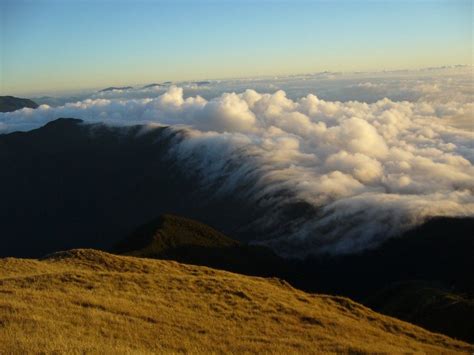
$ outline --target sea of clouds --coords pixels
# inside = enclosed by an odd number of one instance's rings
[[[474,187],[473,74],[472,67],[457,67],[395,72],[339,74],[325,73],[278,78],[214,81],[201,86],[192,83],[91,93],[88,98],[56,107],[42,105],[38,108],[0,114],[0,132],[33,129],[59,117],[75,117],[90,122],[102,122],[114,125],[146,124],[147,129],[165,125],[180,132],[169,155],[184,168],[196,172],[203,189],[212,189],[214,197],[237,193],[269,209],[264,222],[276,231],[272,237],[261,242],[272,247],[281,254],[303,256],[310,253],[350,253],[374,246],[387,238],[395,236],[433,216],[474,216]],[[290,202],[303,202],[314,206],[315,214],[284,222],[279,211]],[[277,233],[282,224],[291,226],[283,233]]]

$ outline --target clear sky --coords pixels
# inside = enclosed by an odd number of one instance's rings
[[[328,1],[263,1],[223,0],[217,1],[83,0],[0,0],[0,43],[1,94],[23,94],[152,82],[287,74],[326,71],[370,71],[461,64],[472,64],[472,0],[420,1],[370,1],[366,0]]]

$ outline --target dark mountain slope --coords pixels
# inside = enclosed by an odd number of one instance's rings
[[[210,201],[206,194],[198,189],[194,172],[179,170],[167,155],[170,139],[176,134],[165,128],[144,131],[142,126],[113,128],[102,125],[83,124],[78,119],[58,119],[36,130],[0,135],[0,219],[1,223],[0,246],[0,256],[39,257],[50,252],[78,247],[109,248],[130,233],[138,226],[164,213],[174,213],[198,219],[215,226],[226,233],[241,238],[241,234],[236,233],[240,226],[246,225],[255,214],[253,208],[244,201],[232,197],[224,200]]]
[[[459,339],[474,343],[474,303],[474,299],[467,296],[453,293],[447,290],[434,287],[432,284],[427,284],[423,282],[403,282],[394,284],[369,297],[366,302],[370,307],[382,313],[394,316],[398,318],[421,326],[427,329],[446,334]]]
[[[208,198],[210,193],[199,189],[195,172],[178,167],[168,154],[172,138],[179,139],[179,133],[168,128],[161,128],[144,130],[141,126],[114,128],[98,124],[92,125],[73,119],[58,119],[37,130],[0,135],[0,256],[40,257],[58,250],[89,247],[109,250],[140,226],[151,221],[150,228],[155,231],[164,228],[155,218],[165,213],[173,213],[202,221],[242,242],[262,237],[260,231],[249,223],[266,212],[254,204],[239,198],[239,194],[215,200]],[[472,295],[474,262],[473,253],[474,218],[436,218],[396,239],[388,241],[377,249],[353,256],[309,258],[305,260],[285,260],[277,257],[267,249],[240,244],[236,247],[219,247],[226,238],[219,237],[208,239],[208,227],[198,227],[202,232],[187,245],[183,241],[190,240],[189,231],[197,227],[194,223],[173,224],[171,229],[165,226],[166,231],[178,230],[183,240],[167,234],[180,247],[170,248],[170,239],[160,245],[158,256],[253,275],[278,276],[305,290],[349,296],[370,305],[370,297],[400,282],[414,281],[429,284],[431,288],[471,299]],[[311,213],[308,205],[287,205],[286,214],[300,216]],[[446,333],[457,335],[449,330],[454,322],[446,315]],[[381,307],[380,303],[373,302],[374,307]]]
[[[264,276],[278,276],[288,278],[289,266],[284,259],[277,256],[268,248],[243,244],[228,237],[214,229],[202,223],[186,218],[170,215],[164,215],[140,227],[125,239],[117,244],[113,251],[120,254],[150,258],[169,259],[189,264],[202,265],[249,275]]]
[[[210,248],[231,248],[240,244],[214,229],[201,223],[185,218],[166,214],[153,221],[142,226],[135,231],[127,238],[118,244],[116,248],[117,252],[130,255],[146,257],[163,255],[173,249],[188,246],[192,246]]]
[[[378,248],[360,254],[346,256],[338,258],[323,258],[306,261],[312,270],[318,270],[319,278],[328,288],[332,292],[347,294],[357,298],[364,297],[374,290],[389,286],[395,282],[411,280],[422,280],[436,284],[441,287],[456,292],[474,295],[474,218],[451,218],[444,217],[432,219],[420,226],[409,231],[402,236],[387,241]],[[338,281],[342,276],[346,282]]]
[[[10,112],[18,110],[26,107],[27,108],[36,108],[39,106],[35,102],[29,99],[23,98],[19,98],[11,96],[0,96],[0,112]]]

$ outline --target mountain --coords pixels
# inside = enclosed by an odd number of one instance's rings
[[[208,81],[196,81],[192,82],[192,83],[198,86],[203,86],[208,85],[212,82]]]
[[[310,270],[295,285],[307,290],[348,296],[376,310],[422,326],[433,331],[441,332],[466,341],[474,342],[472,323],[474,292],[474,260],[473,256],[474,246],[474,218],[448,218],[444,217],[432,219],[399,237],[387,241],[378,248],[358,254],[335,258],[331,257],[316,259],[309,259],[304,262],[304,270]]]
[[[166,254],[176,249],[190,246],[208,248],[230,248],[238,246],[240,244],[214,229],[201,223],[186,218],[165,214],[157,219],[139,228],[135,231],[125,240],[118,244],[117,249],[118,253],[126,253],[130,255],[145,257],[154,257]]]
[[[394,284],[376,293],[370,297],[367,303],[370,307],[384,314],[390,315],[421,326],[432,331],[439,332],[474,344],[474,323],[470,320],[474,319],[474,299],[466,295],[453,293],[452,291],[436,288],[431,284],[413,281]]]
[[[109,249],[139,226],[165,213],[171,213],[189,217],[211,225],[241,241],[246,236],[238,232],[240,226],[248,224],[255,214],[255,207],[235,196],[220,200],[209,200],[205,192],[199,190],[194,172],[181,169],[167,155],[176,132],[166,128],[144,130],[142,126],[124,127],[110,127],[100,124],[85,124],[80,120],[63,118],[53,121],[38,129],[27,132],[18,132],[0,135],[0,173],[0,213],[1,219],[0,256],[38,257],[55,251],[83,247]]]
[[[168,259],[190,264],[199,265],[250,275],[261,276],[273,276],[288,277],[285,260],[279,257],[266,247],[250,245],[233,240],[220,232],[202,223],[186,218],[166,214],[141,226],[125,239],[117,244],[113,251],[120,254],[151,258]]]
[[[262,272],[266,264],[273,271],[272,275],[283,278],[295,286],[309,291],[348,295],[361,301],[384,289],[403,282],[421,282],[434,288],[443,289],[472,298],[474,294],[474,274],[469,270],[474,270],[474,259],[471,254],[474,249],[473,231],[474,218],[435,218],[397,238],[387,241],[378,248],[349,256],[310,258],[304,260],[280,258],[267,248],[235,241],[205,224],[186,218],[170,215],[164,215],[139,227],[126,238],[117,244],[113,251],[122,254],[155,258],[168,258],[182,262],[219,268],[235,272],[242,272],[232,260],[235,253],[240,252],[236,259],[245,261],[246,269],[245,273],[252,275],[265,276]],[[221,257],[219,264],[210,255],[214,253]],[[244,257],[245,253],[256,256],[254,258]]]
[[[473,299],[474,241],[474,218],[434,218],[396,238],[389,240],[376,249],[349,256],[317,256],[302,260],[281,258],[267,248],[254,246],[248,242],[260,239],[263,230],[251,222],[266,212],[236,194],[227,197],[211,198],[212,188],[205,190],[199,188],[195,171],[178,166],[168,153],[180,136],[176,130],[164,127],[151,130],[142,126],[124,127],[111,127],[101,124],[84,124],[81,120],[62,118],[35,130],[0,135],[0,257],[41,257],[52,252],[76,248],[92,248],[142,256],[176,260],[184,263],[207,266],[248,275],[278,277],[305,291],[346,296],[380,311],[415,322],[427,328],[470,341],[466,336],[470,312],[458,312],[457,308],[448,307],[451,311],[443,313],[443,321],[407,313],[405,305],[429,303],[417,292],[405,292],[398,284],[415,283],[429,286],[434,295],[445,294],[468,301]],[[289,204],[286,213],[303,217],[308,206]],[[391,298],[376,297],[387,290],[393,290]],[[398,301],[400,306],[389,306]],[[164,220],[156,217],[165,215]],[[187,218],[172,217],[168,214]]]
[[[474,246],[474,218],[457,218],[440,217],[434,218],[396,238],[391,239],[382,244],[379,248],[358,254],[344,256],[336,259],[331,257],[314,259],[309,263],[312,269],[320,271],[318,278],[333,291],[344,293],[349,292],[352,297],[358,298],[368,293],[401,281],[409,281],[422,280],[449,290],[474,296],[474,260],[473,256]],[[346,282],[340,283],[335,279],[344,276]]]
[[[166,87],[170,84],[163,83],[165,84],[155,83],[151,83],[153,84],[149,84],[142,87],[142,89],[146,89],[156,87]],[[167,83],[169,83],[168,81]]]
[[[0,96],[0,112],[10,112],[18,110],[24,108],[32,108],[34,109],[38,107],[38,104],[31,100],[30,99],[13,97],[14,96]]]
[[[197,266],[190,266],[174,262],[117,256],[93,250],[72,250],[51,255],[41,260],[7,258],[0,260],[0,343],[5,353],[146,353],[196,352],[289,353],[402,353],[421,353],[474,352],[473,346],[379,314],[346,298],[304,293],[279,280],[244,276]]]
[[[398,238],[385,243],[378,249],[347,257],[294,260],[281,258],[265,247],[247,245],[234,241],[212,228],[196,221],[176,216],[165,215],[140,227],[117,246],[114,251],[123,254],[151,258],[168,259],[195,265],[201,265],[248,275],[278,277],[301,289],[315,292],[349,296],[378,311],[456,338],[474,343],[472,321],[474,302],[472,293],[474,262],[472,255],[472,219],[436,218]],[[442,246],[447,246],[446,252]]]
[[[133,89],[133,87],[131,86],[125,86],[123,87],[108,87],[98,91],[101,92],[105,92],[117,90],[126,90]]]

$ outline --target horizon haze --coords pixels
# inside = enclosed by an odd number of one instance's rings
[[[6,95],[29,95],[35,92],[53,92],[165,81],[199,80],[282,75],[330,71],[334,72],[377,71],[472,64],[472,2],[468,0],[444,1],[372,1],[368,0],[312,1],[186,1],[113,1],[2,0],[0,4],[1,20],[1,94]]]

